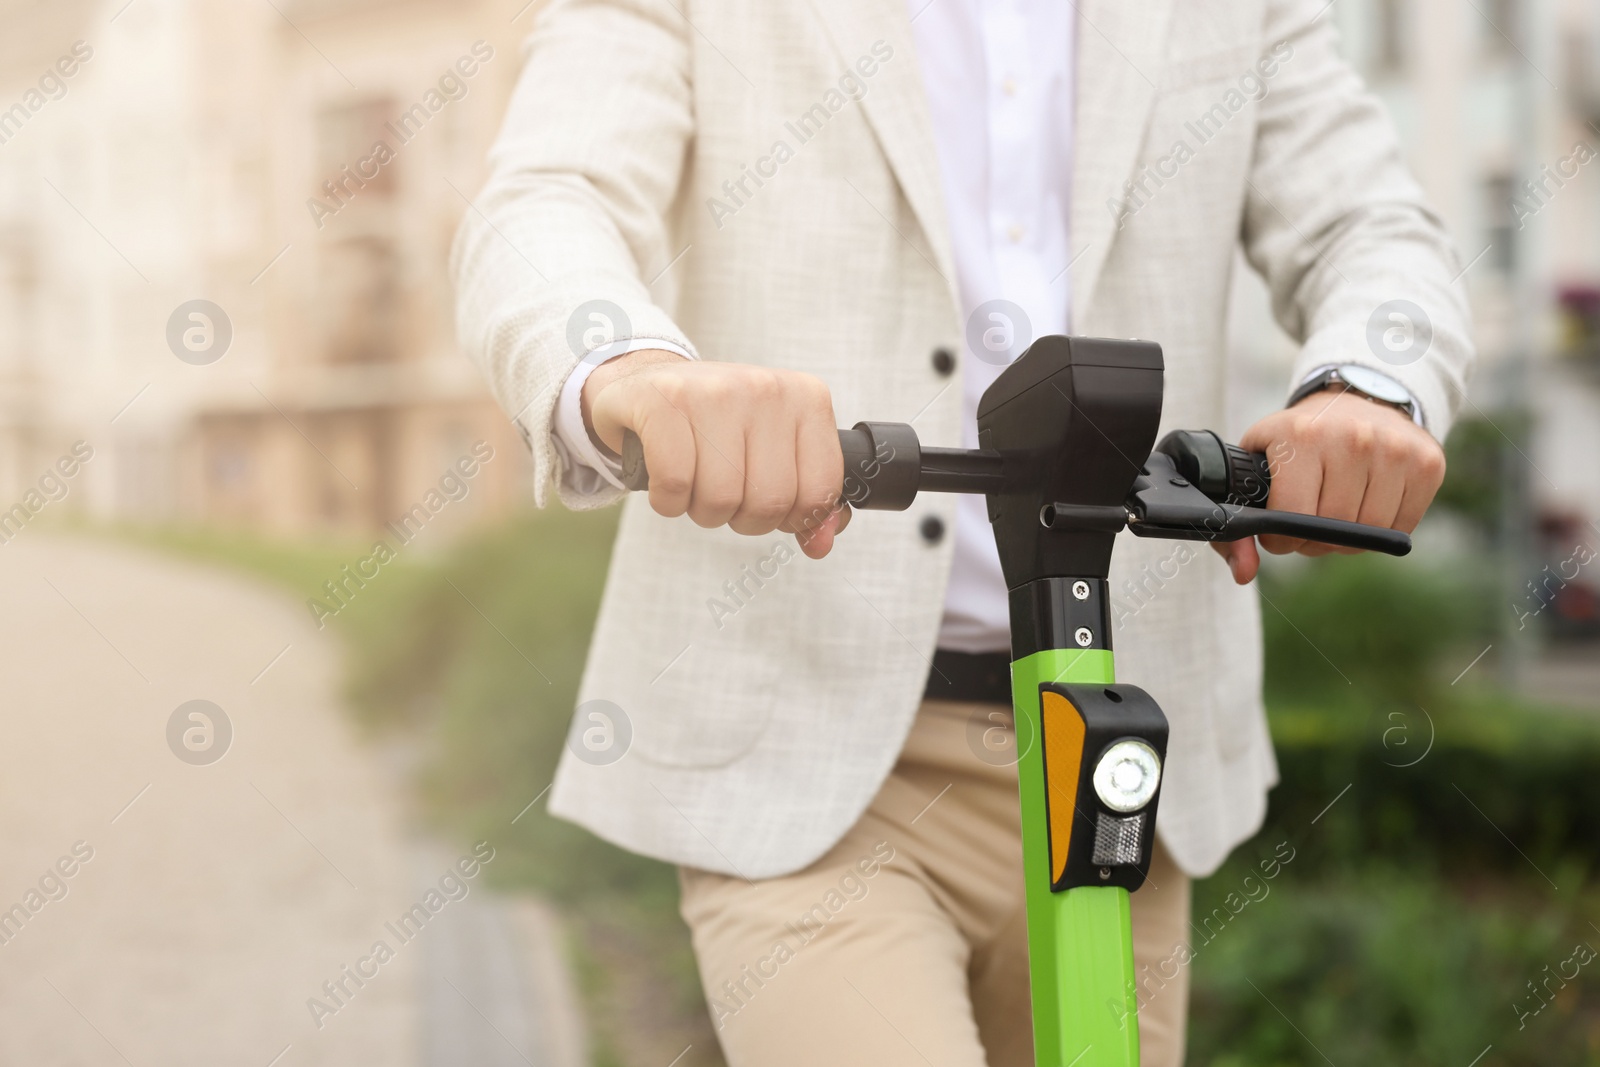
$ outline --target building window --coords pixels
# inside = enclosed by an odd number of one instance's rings
[[[323,107],[317,116],[317,173],[313,181],[320,195],[332,198],[335,204],[351,199],[390,198],[395,192],[394,165],[386,160],[397,146],[396,138],[385,125],[393,115],[395,106],[392,98],[382,97]],[[330,193],[325,183],[331,182],[335,189]],[[388,151],[376,149],[381,143]]]
[[[1513,178],[1506,173],[1489,177],[1483,184],[1483,197],[1484,239],[1490,248],[1484,258],[1487,266],[1508,276],[1515,268],[1516,220],[1513,204],[1516,190]]]
[[[1495,59],[1509,59],[1518,55],[1518,28],[1521,14],[1517,0],[1484,0],[1477,9],[1482,15],[1482,25],[1481,29],[1485,54]]]
[[[333,243],[326,247],[319,260],[322,279],[318,304],[324,326],[324,351],[327,361],[337,363],[391,362],[399,358],[400,336],[400,262],[392,242],[384,239],[367,237]]]
[[[35,357],[38,340],[33,331],[39,299],[39,269],[36,242],[32,232],[18,228],[0,230],[0,368],[20,367],[30,363]]]

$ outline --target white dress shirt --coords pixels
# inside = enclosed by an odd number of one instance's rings
[[[907,0],[940,162],[966,339],[962,360],[964,447],[977,447],[976,411],[981,394],[1034,337],[1068,332],[1072,252],[1069,231],[1070,179],[1072,169],[1074,24],[1072,5],[1046,0]],[[953,565],[938,646],[968,652],[1007,651],[1010,646],[1008,596],[983,498],[965,494],[958,499]],[[592,366],[582,362],[566,381],[557,406],[555,444],[580,483],[597,478],[620,487],[618,463],[595,447],[582,422],[579,396]],[[694,358],[677,345],[640,338],[626,349],[663,348]]]

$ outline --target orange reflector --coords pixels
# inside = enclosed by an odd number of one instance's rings
[[[1052,882],[1059,882],[1063,876],[1069,849],[1082,762],[1086,725],[1080,713],[1064,695],[1050,691],[1041,693],[1041,711],[1046,787],[1046,806]]]

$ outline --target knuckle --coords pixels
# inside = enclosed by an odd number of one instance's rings
[[[658,381],[652,379],[650,392],[654,392],[661,402],[673,408],[680,408],[687,398],[688,380],[681,375],[662,375]]]
[[[1400,464],[1410,461],[1416,449],[1415,443],[1406,434],[1390,433],[1382,436],[1377,443],[1377,457],[1387,464]]]
[[[1377,435],[1373,425],[1363,420],[1347,423],[1343,435],[1342,445],[1355,455],[1369,457],[1374,454],[1377,444]]]
[[[804,487],[797,496],[796,505],[809,511],[814,510],[826,511],[831,510],[836,506],[839,496],[837,483],[830,485],[824,482],[815,482]]]
[[[803,398],[809,408],[819,412],[831,412],[832,407],[830,391],[826,383],[816,376],[805,374],[799,376],[799,387]]]
[[[1436,484],[1443,481],[1447,468],[1447,460],[1444,451],[1436,446],[1432,446],[1424,449],[1417,462],[1417,469],[1423,476]]]
[[[778,494],[765,493],[746,497],[740,509],[741,515],[756,520],[774,525],[790,513],[792,501]]]
[[[737,511],[741,502],[741,497],[737,490],[715,489],[706,492],[696,494],[696,509],[704,513],[718,515],[725,517]]]
[[[678,496],[686,494],[691,491],[693,484],[692,478],[686,473],[676,470],[670,470],[659,473],[652,471],[650,475],[651,488],[660,490],[664,494],[670,496]]]
[[[696,393],[696,398],[714,408],[720,408],[735,398],[741,390],[727,375],[710,375],[700,383]]]
[[[781,372],[763,368],[754,368],[746,377],[744,388],[746,395],[753,400],[764,402],[771,402],[780,399],[785,393],[784,382]]]

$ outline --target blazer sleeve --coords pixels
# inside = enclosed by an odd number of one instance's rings
[[[1242,242],[1248,260],[1269,284],[1276,321],[1302,345],[1290,388],[1298,385],[1315,369],[1329,364],[1360,363],[1402,382],[1418,401],[1425,427],[1442,442],[1465,396],[1465,382],[1474,358],[1461,264],[1442,224],[1403,161],[1399,139],[1383,108],[1339,54],[1328,0],[1268,0],[1264,61],[1276,61],[1277,71],[1262,98],[1242,223]]]
[[[669,0],[558,0],[541,15],[523,50],[523,66],[502,128],[489,156],[490,177],[462,221],[451,253],[460,344],[484,372],[497,400],[516,423],[532,451],[535,504],[545,506],[551,483],[569,508],[599,507],[623,495],[617,487],[576,471],[553,442],[555,409],[563,384],[583,357],[594,363],[635,338],[658,338],[693,353],[693,346],[651,295],[646,279],[672,262],[666,221],[680,182],[693,129],[688,26]]]

